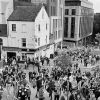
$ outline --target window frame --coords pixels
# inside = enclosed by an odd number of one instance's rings
[[[40,38],[38,38],[38,46],[40,46]]]
[[[15,32],[16,30],[16,24],[12,24],[12,31]]]
[[[26,38],[22,38],[22,47],[26,47]]]
[[[69,9],[65,9],[65,15],[69,15]],[[66,12],[67,10],[67,14]]]
[[[38,30],[40,33],[40,23],[38,26]]]
[[[72,10],[71,14],[74,15],[76,15],[76,9],[72,9]]]

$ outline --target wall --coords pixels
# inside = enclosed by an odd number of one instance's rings
[[[47,44],[48,44],[49,44],[49,18],[44,8],[45,7],[42,7],[35,20],[35,36],[38,38],[36,39],[40,38],[40,45],[39,47],[38,42],[37,40],[37,44],[36,48],[38,48]],[[40,31],[38,30],[39,26],[40,24]],[[47,37],[47,43],[46,42],[46,35]],[[46,23],[47,25],[47,30],[46,27]]]
[[[80,6],[66,6],[65,9],[69,9],[69,14],[67,15],[64,14],[64,17],[67,18],[68,18],[68,37],[65,37],[64,36],[65,40],[69,40],[74,41],[72,40],[77,41],[79,38],[79,28],[80,14]],[[75,19],[75,27],[74,38],[69,37],[71,36],[71,18],[74,17]],[[76,14],[74,15],[71,14],[72,10],[72,9],[76,9]],[[66,26],[64,26],[65,28],[66,30]]]
[[[34,26],[34,22],[30,22],[16,21],[8,21],[8,40],[9,40],[8,44],[9,42],[8,46],[11,47],[16,47],[23,48],[22,45],[21,37],[22,38],[26,38],[26,44],[27,42],[26,47],[27,48],[33,48],[34,50],[35,46],[35,42],[34,35],[35,31]],[[12,31],[12,24],[16,24],[16,31]],[[25,29],[24,27],[25,30],[23,31],[22,25],[25,25]]]

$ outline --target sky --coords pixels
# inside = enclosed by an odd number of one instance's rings
[[[93,4],[95,14],[96,13],[100,12],[100,0],[88,0],[91,1]]]

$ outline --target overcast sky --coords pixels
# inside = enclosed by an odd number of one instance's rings
[[[94,10],[94,12],[97,12],[95,13],[100,12],[100,0],[89,0],[89,1],[93,2]]]

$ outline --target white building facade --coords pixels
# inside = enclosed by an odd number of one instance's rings
[[[88,1],[90,0],[75,0],[77,1],[71,0],[65,0],[64,13],[64,41],[66,42],[66,46],[68,46],[68,45],[72,47],[82,45],[86,45],[86,41],[89,40],[89,36],[92,35],[93,27],[94,12],[93,8],[93,4],[90,2]]]
[[[23,61],[24,59],[25,61],[26,57],[30,57],[30,58],[43,56],[44,51],[43,51],[45,48],[48,43],[49,45],[49,18],[45,10],[44,6],[39,7],[38,11],[34,11],[34,7],[30,6],[26,7],[26,6],[22,7],[17,7],[19,8],[15,10],[8,19],[8,24],[7,22],[8,28],[8,36],[5,42],[7,42],[3,44],[3,49],[2,53],[3,52],[2,56],[4,56],[6,57],[4,58],[10,57],[10,58],[14,56],[16,57],[20,57]],[[33,11],[33,12],[31,12],[27,13],[26,11]],[[27,17],[28,13],[31,16]],[[34,12],[37,12],[35,14],[34,16]],[[43,47],[43,49],[39,49],[42,47]],[[25,15],[23,15],[23,14],[24,11],[24,14],[27,14]],[[5,57],[3,57],[1,57],[3,58]],[[39,52],[36,52],[37,51]]]

